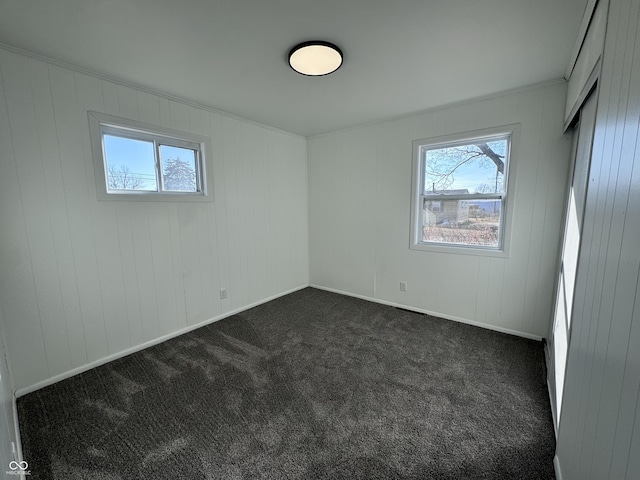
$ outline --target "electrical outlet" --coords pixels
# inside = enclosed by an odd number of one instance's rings
[[[400,284],[400,291],[405,292],[407,291],[407,282],[405,281],[401,281]]]
[[[220,299],[226,299],[227,297],[227,292],[226,288],[222,288],[221,290],[220,288]]]

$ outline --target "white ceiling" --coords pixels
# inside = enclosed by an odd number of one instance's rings
[[[285,130],[307,136],[410,113],[445,104],[562,77],[569,61],[587,0],[90,0],[0,0],[0,42],[189,100]],[[312,39],[322,39],[338,44],[346,55],[342,68],[330,76],[316,78],[300,76],[288,67],[286,56],[293,44]]]

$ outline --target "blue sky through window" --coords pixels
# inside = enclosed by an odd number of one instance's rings
[[[154,149],[153,142],[133,139],[104,134],[104,147],[106,160],[108,168],[112,168],[117,172],[121,171],[122,167],[128,168],[129,173],[131,177],[142,182],[138,190],[157,191],[157,184]]]

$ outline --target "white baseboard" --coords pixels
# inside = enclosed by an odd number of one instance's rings
[[[154,339],[75,368],[29,386],[19,389],[15,393],[15,397],[19,397],[84,372],[101,365],[158,344],[201,327],[237,314],[249,309],[310,286],[311,287],[386,305],[405,309],[483,328],[534,340],[541,341],[542,337],[530,334],[441,313],[383,300],[314,284],[299,286],[225,313],[194,325],[189,326]]]
[[[557,480],[563,480],[560,464],[560,462],[558,456],[556,455],[553,460],[556,479]]]
[[[71,377],[112,361],[142,350],[215,322],[234,315],[307,287],[309,286],[305,284],[252,303],[204,321],[148,341],[75,368],[29,386],[19,389],[15,393],[15,398],[20,397],[63,380]]]
[[[546,377],[546,381],[552,416],[552,419],[556,441],[558,440],[557,422],[558,418],[555,397],[555,386],[552,381],[555,377],[555,375],[552,375],[553,370],[550,369],[554,368],[551,357],[551,353],[549,349],[549,344],[545,342],[544,346],[545,358],[545,362],[547,374]]]
[[[18,413],[17,408],[17,397],[14,395],[12,399],[12,409],[14,428],[14,439],[15,451],[13,452],[15,460],[20,463],[24,460],[19,425]],[[26,476],[24,472],[20,476],[20,480],[26,480]],[[27,473],[29,470],[27,467]]]
[[[445,314],[415,307],[357,294],[314,284],[308,286],[319,289],[365,300],[381,304],[404,309],[437,317],[487,329],[516,336],[538,341],[542,341],[542,337],[527,333],[488,324],[450,315]]]
[[[558,437],[557,424],[557,413],[554,398],[555,397],[550,380],[547,377],[547,387],[550,404],[551,411],[552,415],[552,419],[556,441],[557,441]]]
[[[15,428],[17,454],[19,461],[23,461],[23,456],[19,428],[16,399],[22,396],[112,361],[155,345],[202,327],[237,314],[307,287],[311,287],[347,296],[358,298],[376,303],[405,309],[483,328],[534,340],[541,341],[541,337],[517,331],[427,310],[344,291],[313,284],[302,285],[225,313],[194,325],[189,326],[171,333],[89,363],[16,391],[13,400],[13,412]],[[557,480],[562,480],[559,462],[557,455],[554,459],[554,466]],[[27,479],[23,474],[22,478]]]

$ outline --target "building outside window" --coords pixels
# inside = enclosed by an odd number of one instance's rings
[[[462,137],[451,141],[433,140],[414,141],[414,188],[413,203],[412,248],[435,246],[450,246],[502,251],[504,243],[505,221],[505,210],[507,198],[507,184],[511,145],[511,131],[476,137]]]

